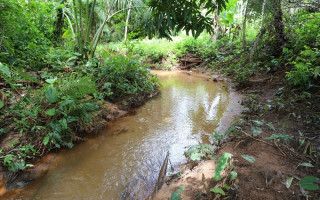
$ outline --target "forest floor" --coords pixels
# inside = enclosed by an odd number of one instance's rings
[[[181,195],[181,200],[196,199],[255,199],[259,200],[264,199],[319,199],[320,195],[319,192],[307,192],[300,188],[299,183],[299,179],[307,176],[320,175],[318,157],[314,156],[315,151],[319,152],[320,142],[320,138],[316,134],[319,127],[319,123],[309,123],[315,121],[319,122],[319,116],[316,114],[319,110],[319,103],[317,98],[308,99],[302,98],[289,94],[281,96],[280,94],[286,87],[285,71],[281,70],[271,74],[257,74],[250,78],[246,86],[238,91],[246,96],[241,103],[245,107],[240,117],[234,120],[233,125],[238,128],[217,148],[217,159],[225,152],[232,154],[233,169],[238,175],[235,181],[227,182],[228,175],[224,172],[222,181],[214,181],[213,177],[215,169],[217,165],[217,160],[209,160],[200,162],[194,169],[185,169],[180,176],[175,175],[167,178],[167,182],[164,184],[159,192],[155,194],[154,199],[159,200],[166,200],[171,198],[173,193],[177,193]],[[218,186],[223,188],[222,184],[231,186],[228,192],[224,196],[216,195],[209,189]],[[269,139],[265,139],[274,134],[282,134],[291,137],[291,140]],[[244,159],[241,155],[249,155],[255,158],[255,162],[251,163]],[[289,177],[294,177],[290,187],[285,185]],[[315,167],[305,167],[300,164],[312,162]],[[183,185],[183,190],[179,189]]]

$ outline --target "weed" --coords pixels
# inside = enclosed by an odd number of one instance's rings
[[[198,161],[202,160],[213,159],[214,153],[214,147],[210,145],[206,144],[202,144],[204,145],[196,145],[190,146],[186,152],[184,154],[186,157],[193,161]]]
[[[170,200],[181,200],[181,196],[180,192],[184,190],[185,189],[184,186],[180,186],[174,193],[173,192],[170,198]]]

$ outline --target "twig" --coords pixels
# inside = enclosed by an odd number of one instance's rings
[[[247,136],[257,141],[267,144],[271,146],[275,146],[274,145],[263,140],[258,139],[252,136],[245,132],[246,131],[241,130],[241,132],[245,134]]]
[[[274,143],[276,147],[277,147],[284,156],[286,156],[286,155],[279,146],[276,142],[275,140]]]
[[[245,141],[243,140],[242,139],[239,143],[238,142],[234,148],[235,150],[239,144]]]

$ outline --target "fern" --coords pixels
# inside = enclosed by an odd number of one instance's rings
[[[60,95],[63,96],[70,96],[75,100],[84,98],[87,95],[92,94],[97,92],[97,88],[94,82],[88,77],[83,77],[77,78],[79,77],[75,74],[72,74],[71,76],[64,79],[60,88]]]
[[[99,107],[95,104],[89,103],[71,103],[73,104],[69,104],[69,105],[65,110],[65,114],[69,116],[72,116],[80,120],[88,121],[88,122],[92,120],[88,118],[88,112],[91,112],[97,109]]]

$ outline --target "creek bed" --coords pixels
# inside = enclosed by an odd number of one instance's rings
[[[215,82],[206,75],[194,73],[190,75],[186,72],[176,71],[171,72],[153,71],[160,79],[162,86],[160,90],[161,94],[135,110],[134,114],[126,116],[111,122],[103,132],[97,136],[77,145],[72,149],[64,150],[53,160],[48,174],[43,178],[28,188],[18,196],[23,199],[48,200],[83,199],[87,200],[106,199],[143,199],[152,193],[157,180],[161,165],[168,151],[170,152],[169,158],[173,168],[167,173],[173,173],[179,171],[179,166],[186,161],[184,154],[187,146],[206,143],[210,143],[210,137],[217,128],[224,113],[230,102],[230,94],[227,90],[226,84],[222,82]]]

